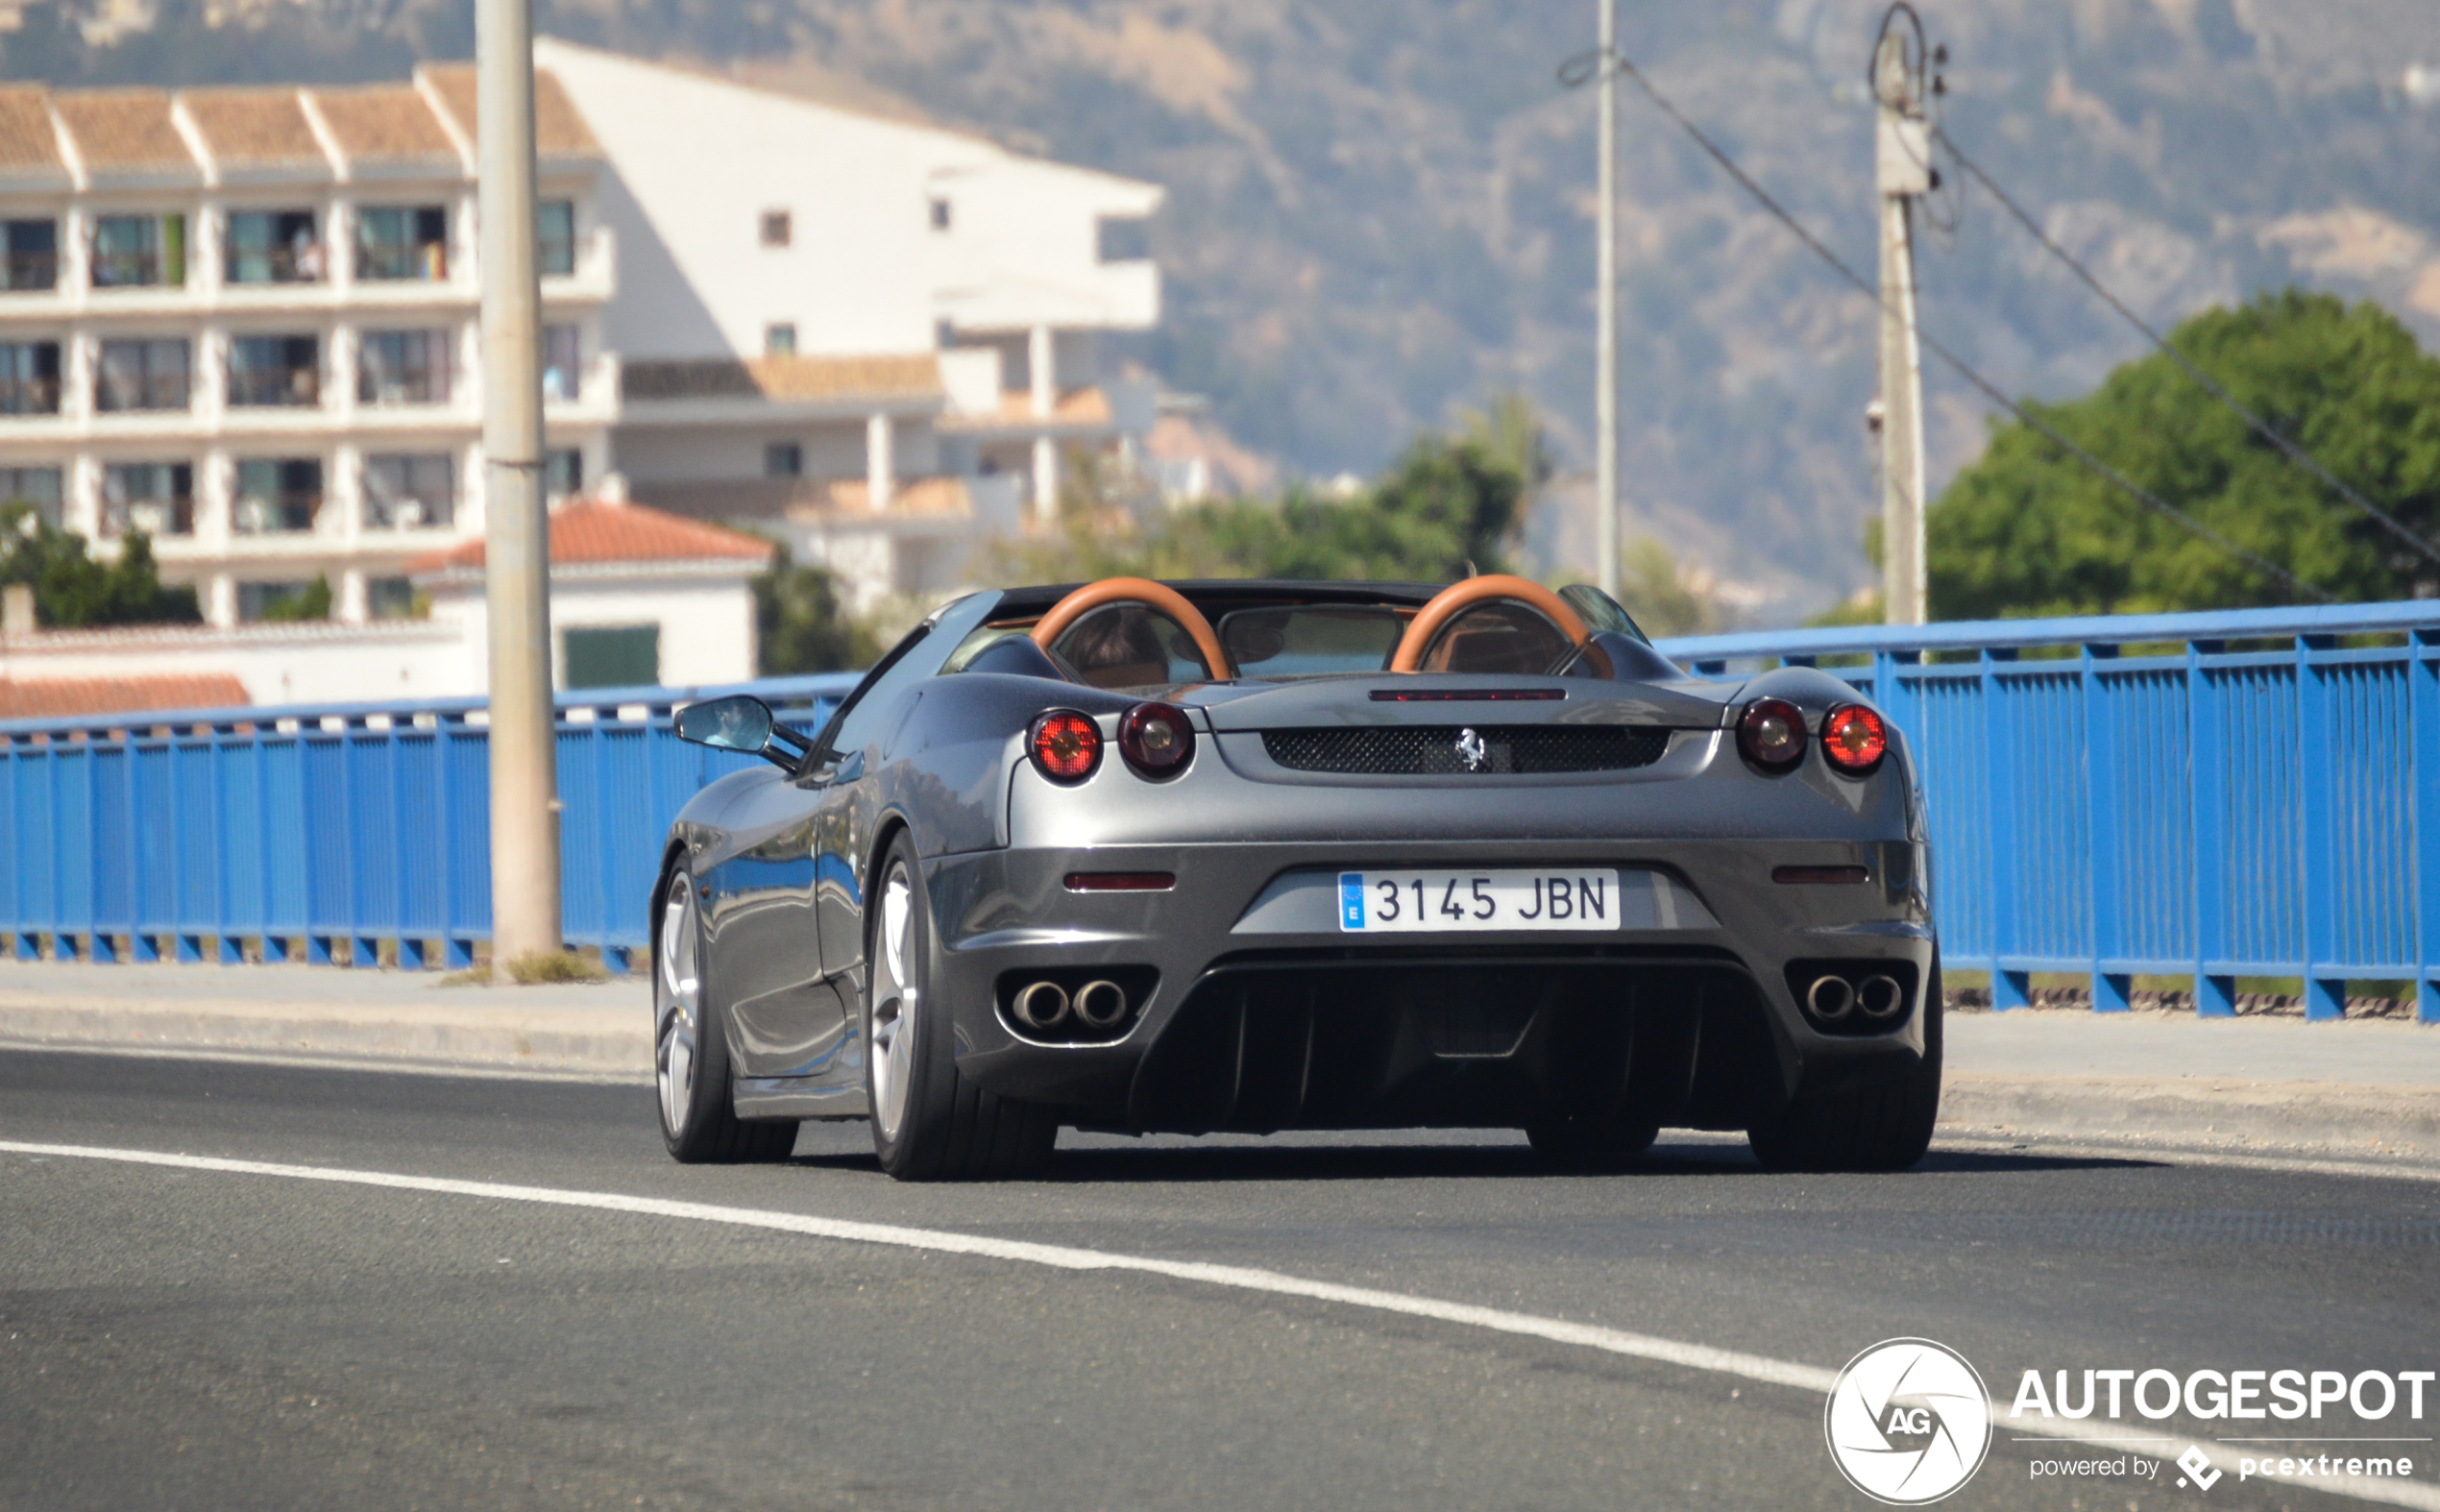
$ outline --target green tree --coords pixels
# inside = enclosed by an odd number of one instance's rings
[[[846,614],[833,574],[823,568],[795,565],[787,548],[781,546],[769,570],[752,580],[759,639],[758,663],[761,675],[776,676],[866,668],[877,658],[881,649],[872,632]]]
[[[332,593],[327,574],[317,573],[316,577],[298,591],[265,604],[260,617],[264,622],[316,622],[329,620],[332,606]]]
[[[1508,553],[1534,488],[1549,475],[1540,426],[1521,400],[1510,399],[1486,415],[1469,416],[1456,432],[1418,436],[1386,474],[1352,498],[1332,500],[1295,485],[1275,500],[1207,501],[1137,524],[1124,511],[1070,492],[1057,537],[1017,546],[1003,564],[1008,576],[1030,581],[1076,581],[1127,573],[1163,578],[1238,577],[1439,581],[1508,570]]]
[[[129,534],[115,562],[94,561],[84,537],[51,526],[28,500],[0,504],[0,583],[28,584],[34,591],[37,622],[57,628],[149,623],[199,622],[202,617],[196,593],[192,586],[162,585],[147,536],[139,531]]]
[[[2264,606],[2292,600],[2293,591],[2145,506],[2021,423],[1995,424],[1987,453],[1954,479],[1927,516],[1929,587],[1936,618],[1955,619]],[[2062,435],[2193,518],[2333,597],[2354,601],[2407,597],[2435,581],[2435,566],[2268,444],[2165,356],[2156,354],[2120,366],[2090,396],[2065,403],[2026,405]],[[2239,402],[2355,489],[2428,538],[2440,515],[2440,366],[2393,315],[2376,305],[2290,290],[2186,319],[2168,339]]]
[[[1620,602],[1647,634],[1656,638],[1707,634],[1725,629],[1732,618],[1716,598],[1702,590],[1700,577],[1691,581],[1678,561],[1657,538],[1641,534],[1621,548]]]

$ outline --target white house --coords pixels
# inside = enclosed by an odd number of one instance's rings
[[[411,83],[349,88],[47,90],[36,85],[0,87],[0,499],[27,499],[107,551],[130,529],[148,531],[167,580],[195,582],[214,625],[253,620],[321,574],[334,586],[338,619],[355,622],[407,612],[406,559],[482,531],[471,65],[420,68]],[[610,241],[594,222],[598,146],[553,80],[538,77],[546,342],[554,359],[546,406],[556,474],[565,487],[608,467],[619,382],[600,333],[614,284]]]
[[[553,496],[621,492],[693,519],[742,524],[841,573],[851,607],[971,581],[977,543],[1014,534],[1055,510],[1064,449],[1085,447],[1135,460],[1156,420],[1150,388],[1105,372],[1100,336],[1158,322],[1160,280],[1143,241],[1159,187],[1014,154],[978,137],[874,117],[544,37],[536,43],[546,415]],[[422,65],[408,82],[353,87],[64,90],[0,85],[0,500],[25,499],[109,555],[134,529],[149,533],[165,580],[193,583],[229,656],[241,639],[296,658],[283,688],[240,672],[258,701],[305,697],[352,640],[269,619],[319,575],[332,584],[337,626],[380,626],[382,679],[464,692],[472,672],[436,677],[453,635],[405,622],[453,601],[447,573],[420,591],[409,570],[479,542],[483,529],[473,66]],[[673,632],[660,649],[665,677],[750,673]],[[114,646],[146,664],[202,632],[90,638],[83,666]],[[590,579],[554,609],[569,625],[628,612]]]
[[[889,120],[544,37],[536,55],[585,115],[609,163],[598,212],[620,242],[622,288],[608,314],[607,340],[624,355],[624,400],[617,434],[618,462],[636,497],[689,514],[748,522],[842,572],[857,604],[889,591],[930,593],[961,580],[969,545],[1056,507],[1062,447],[1121,448],[1154,424],[1150,386],[1113,381],[1101,366],[1100,333],[1151,329],[1159,316],[1159,277],[1144,247],[1145,222],[1164,198],[1159,186],[1016,155],[976,136]]]

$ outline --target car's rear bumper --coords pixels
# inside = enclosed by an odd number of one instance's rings
[[[1791,1098],[1905,1075],[1922,1055],[1920,994],[1935,957],[1917,848],[1899,841],[1531,841],[1016,848],[944,858],[926,865],[937,936],[936,1002],[952,1005],[961,1070],[994,1092],[1062,1106],[1077,1121],[1146,1130],[1520,1125],[1557,1113],[1621,1110],[1662,1125],[1741,1129],[1769,1118]],[[1375,936],[1341,933],[1328,900],[1305,897],[1306,882],[1350,870],[1490,866],[1616,867],[1655,898],[1607,932]],[[1070,984],[1105,973],[1148,987],[1123,1036],[1108,1043],[1051,1043],[1018,1029],[1007,1004],[1014,988],[1041,976]],[[1889,971],[1908,988],[1905,1008],[1882,1023],[1818,1024],[1799,1004],[1790,966],[1820,963]],[[1171,873],[1176,885],[1161,891],[1073,891],[1063,880],[1074,872]],[[1864,883],[1792,885],[1772,879],[1784,867],[1864,867]]]

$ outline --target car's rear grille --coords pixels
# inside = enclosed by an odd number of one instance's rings
[[[1658,760],[1668,745],[1670,729],[1645,726],[1600,725],[1455,726],[1452,725],[1274,730],[1262,732],[1266,750],[1276,764],[1294,770],[1364,775],[1519,774],[1619,770],[1647,766]]]

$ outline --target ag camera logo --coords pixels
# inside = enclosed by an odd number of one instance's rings
[[[1885,1504],[1910,1506],[1939,1501],[1970,1481],[1988,1453],[1993,1430],[1990,1402],[1979,1373],[1958,1353],[1926,1338],[1897,1338],[1877,1343],[1851,1359],[1835,1381],[1825,1411],[1825,1435],[1833,1460],[1855,1489]]]

